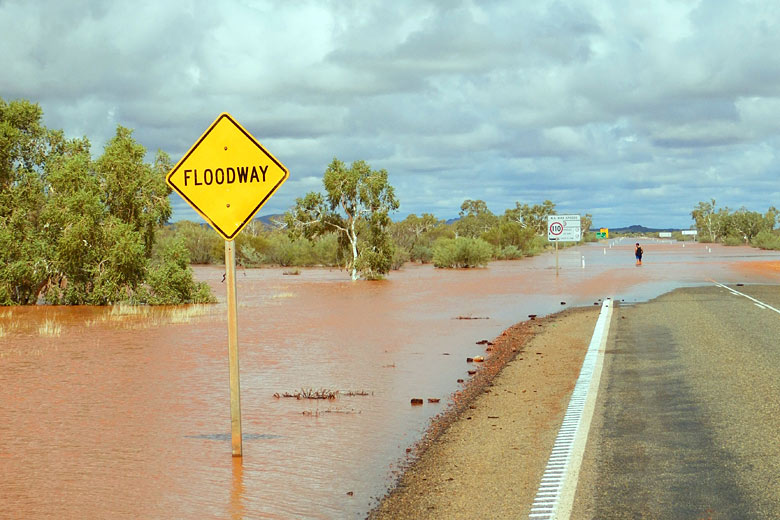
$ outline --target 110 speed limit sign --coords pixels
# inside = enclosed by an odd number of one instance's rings
[[[580,241],[581,237],[581,228],[580,215],[550,215],[547,222],[548,232],[548,241]]]

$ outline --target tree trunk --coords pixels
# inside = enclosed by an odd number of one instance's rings
[[[357,281],[357,274],[356,265],[358,253],[357,248],[357,238],[355,230],[355,220],[353,219],[351,223],[349,232],[348,234],[352,249],[353,256],[352,269],[351,277],[353,281]]]

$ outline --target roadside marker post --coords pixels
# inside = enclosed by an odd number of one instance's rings
[[[238,347],[235,244],[234,239],[289,176],[289,171],[228,113],[222,113],[217,118],[166,176],[166,183],[194,208],[225,241],[225,280],[227,287],[229,382],[230,388],[231,437],[232,456],[243,457],[240,396],[240,379]]]

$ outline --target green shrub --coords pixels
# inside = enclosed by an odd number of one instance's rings
[[[410,255],[408,251],[404,249],[399,247],[395,247],[392,258],[391,263],[391,269],[396,270],[400,269],[406,262],[410,261]]]
[[[339,245],[338,236],[334,233],[328,233],[321,236],[314,242],[312,252],[314,264],[325,266],[333,266],[338,265],[339,251]]]
[[[723,240],[723,244],[727,246],[737,246],[744,245],[745,243],[744,239],[741,237],[733,235],[728,235]]]
[[[531,241],[526,244],[526,248],[523,249],[524,254],[527,256],[534,256],[542,252],[549,247],[550,243],[545,236],[535,236]]]
[[[777,233],[767,230],[762,230],[750,241],[752,246],[767,250],[780,250],[780,237]]]
[[[444,268],[452,268],[457,266],[457,248],[455,242],[456,239],[440,238],[435,241],[432,250],[432,260],[435,267]]]
[[[477,238],[459,237],[455,239],[440,238],[434,243],[433,250],[433,262],[436,267],[444,268],[475,267],[487,265],[492,255],[492,246],[483,240]]]
[[[173,229],[173,234],[182,237],[189,252],[191,263],[196,264],[220,264],[224,263],[224,241],[210,226],[189,221],[181,221],[176,223]]]
[[[264,261],[264,255],[256,250],[251,244],[244,244],[243,245],[239,245],[237,255],[237,263],[246,267],[256,267],[261,265]]]
[[[271,245],[267,234],[258,231],[256,226],[247,226],[236,238],[236,258],[237,264],[249,267],[254,267],[259,266],[265,262],[265,254]]]
[[[195,282],[190,268],[189,252],[182,239],[169,239],[159,247],[157,256],[148,270],[146,279],[147,285],[140,290],[135,299],[137,303],[146,303],[154,305],[189,303],[212,303],[216,301],[209,288],[205,282]]]
[[[519,259],[524,257],[523,251],[516,246],[511,245],[503,248],[497,252],[496,259],[509,260]]]
[[[423,263],[430,263],[433,258],[433,249],[429,245],[423,244],[418,243],[413,246],[409,254],[410,258],[410,261],[415,261]]]
[[[310,242],[304,238],[291,239],[287,234],[275,233],[269,239],[269,246],[265,258],[266,263],[278,265],[283,267],[292,266],[301,266],[312,265],[312,247]]]

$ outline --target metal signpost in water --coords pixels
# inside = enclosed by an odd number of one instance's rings
[[[548,215],[548,220],[547,224],[548,230],[548,241],[554,241],[556,250],[556,277],[559,273],[558,242],[563,241],[572,241],[577,242],[581,240],[581,228],[580,215]]]
[[[232,455],[242,457],[242,445],[239,362],[238,354],[235,267],[235,244],[233,240],[281,185],[288,179],[289,171],[228,113],[222,113],[166,176],[167,183],[189,203],[225,240],[225,258],[227,291],[229,364]]]

